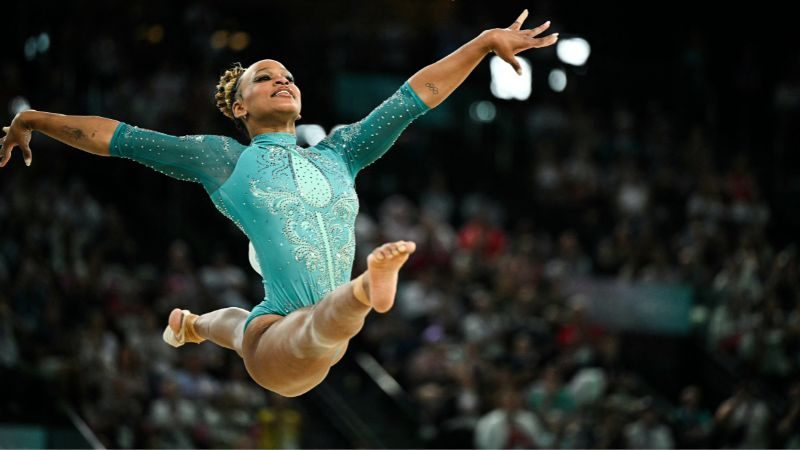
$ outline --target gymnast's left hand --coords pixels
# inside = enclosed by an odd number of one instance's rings
[[[29,145],[32,131],[29,127],[25,125],[20,117],[22,112],[15,117],[10,126],[1,128],[6,135],[0,138],[0,144],[3,144],[0,148],[0,168],[4,167],[9,162],[13,148],[18,146],[22,149],[24,159],[26,166],[30,166],[32,159],[32,153]]]
[[[521,66],[514,56],[523,51],[533,48],[540,48],[547,47],[556,43],[558,39],[558,33],[553,33],[543,37],[537,37],[549,28],[551,21],[547,21],[537,27],[530,29],[521,29],[522,25],[528,14],[527,8],[520,15],[508,28],[500,29],[500,28],[488,30],[482,33],[483,37],[486,41],[488,51],[492,51],[502,59],[510,64],[518,74],[521,74]]]

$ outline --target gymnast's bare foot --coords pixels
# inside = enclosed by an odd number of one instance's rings
[[[368,257],[368,262],[366,285],[370,303],[374,310],[381,313],[387,312],[393,305],[395,298],[399,270],[416,248],[416,243],[409,241],[398,241],[385,244],[375,249]]]

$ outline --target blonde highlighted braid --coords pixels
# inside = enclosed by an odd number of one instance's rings
[[[234,116],[232,108],[236,100],[235,96],[237,92],[240,79],[246,68],[237,62],[229,69],[224,72],[220,78],[215,96],[216,106],[225,116],[233,120],[237,125],[241,125],[240,120]]]

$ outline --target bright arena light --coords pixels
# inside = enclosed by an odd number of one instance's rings
[[[296,132],[298,144],[303,145],[314,146],[327,136],[324,129],[322,126],[315,124],[304,124],[296,127]]]
[[[580,66],[584,65],[590,56],[591,48],[589,44],[585,39],[578,37],[574,37],[570,38],[563,38],[559,40],[556,49],[557,57],[563,62],[575,66]]]
[[[250,41],[250,37],[248,33],[243,31],[238,31],[230,35],[228,42],[229,47],[234,51],[238,52],[243,50],[248,47]]]
[[[38,52],[43,53],[47,52],[50,47],[50,38],[48,33],[42,32],[37,38],[37,47]]]
[[[472,120],[485,123],[492,122],[496,116],[496,106],[490,101],[485,100],[472,103],[469,109],[469,113]]]
[[[210,40],[210,44],[213,49],[219,50],[227,46],[228,44],[229,35],[228,31],[224,30],[218,30],[211,34]]]
[[[563,92],[567,85],[567,78],[566,74],[564,70],[559,68],[555,68],[550,71],[548,78],[548,83],[550,88],[555,92]]]
[[[520,57],[516,57],[522,69],[522,75],[518,75],[510,64],[495,56],[490,61],[491,81],[490,88],[493,95],[498,98],[503,99],[511,99],[524,100],[528,99],[531,93],[531,84],[532,76],[531,67],[527,59]]]
[[[38,50],[37,45],[37,40],[35,37],[31,37],[26,40],[24,47],[24,53],[27,60],[30,61],[34,59],[36,55]]]
[[[27,60],[30,61],[34,59],[38,53],[46,53],[50,47],[50,37],[48,33],[43,32],[36,36],[32,36],[25,40],[24,53]]]

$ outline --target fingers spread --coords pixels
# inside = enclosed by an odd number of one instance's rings
[[[533,37],[534,37],[540,34],[549,28],[551,23],[550,21],[546,21],[541,25],[532,29],[528,30],[527,31],[528,36]]]
[[[542,38],[536,38],[535,40],[537,43],[536,47],[540,48],[545,47],[552,45],[556,43],[558,39],[558,33],[554,33],[549,35]]]
[[[510,29],[514,30],[518,30],[521,28],[522,24],[527,17],[528,15],[528,11],[526,8],[520,15],[509,27]]]

